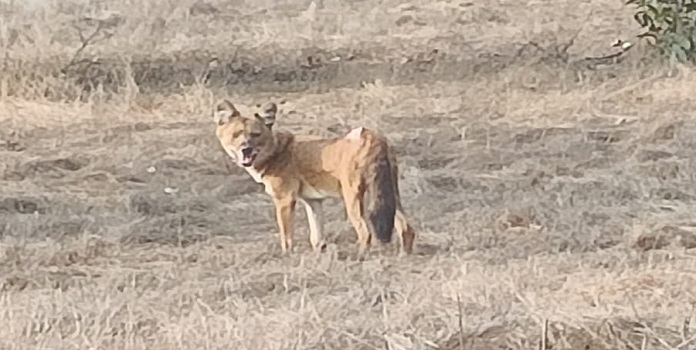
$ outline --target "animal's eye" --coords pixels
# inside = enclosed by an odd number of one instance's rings
[[[260,136],[262,134],[259,132],[252,132],[248,135],[252,138],[255,138]]]

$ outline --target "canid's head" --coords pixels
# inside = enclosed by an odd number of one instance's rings
[[[275,138],[271,130],[275,120],[277,107],[273,102],[262,106],[257,104],[259,111],[255,113],[253,118],[244,117],[227,99],[217,104],[213,112],[216,125],[216,135],[227,154],[239,165],[243,167],[250,167],[261,162],[266,158],[272,155],[275,145]]]

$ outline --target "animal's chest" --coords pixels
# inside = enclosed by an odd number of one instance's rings
[[[247,167],[243,168],[248,172],[248,174],[253,178],[255,182],[259,183],[263,183],[262,178],[263,174],[259,172],[255,169],[252,167]]]
[[[273,188],[267,183],[263,181],[263,174],[251,167],[247,167],[243,169],[245,169],[255,182],[264,184],[265,192],[273,197],[274,193]]]

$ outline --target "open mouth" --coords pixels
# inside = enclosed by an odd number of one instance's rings
[[[242,155],[241,162],[240,162],[243,167],[250,167],[255,159],[257,154],[257,152],[251,147],[246,147],[241,150]]]

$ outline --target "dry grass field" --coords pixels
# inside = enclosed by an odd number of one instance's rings
[[[307,0],[82,0],[0,1],[0,349],[444,349],[551,349],[694,349],[695,326],[689,323],[696,300],[696,98],[696,74],[692,68],[660,64],[635,37],[639,30],[623,1],[459,0],[322,0],[311,6]],[[376,246],[364,262],[354,259],[355,235],[338,200],[326,202],[328,252],[311,253],[304,211],[297,211],[297,250],[289,256],[280,255],[271,201],[261,187],[223,155],[215,137],[211,109],[219,98],[228,98],[244,108],[271,100],[282,103],[276,128],[328,136],[360,124],[384,132],[400,155],[402,203],[418,233],[414,255],[400,258]],[[620,50],[610,44],[618,38],[635,45],[618,59],[600,59]]]

